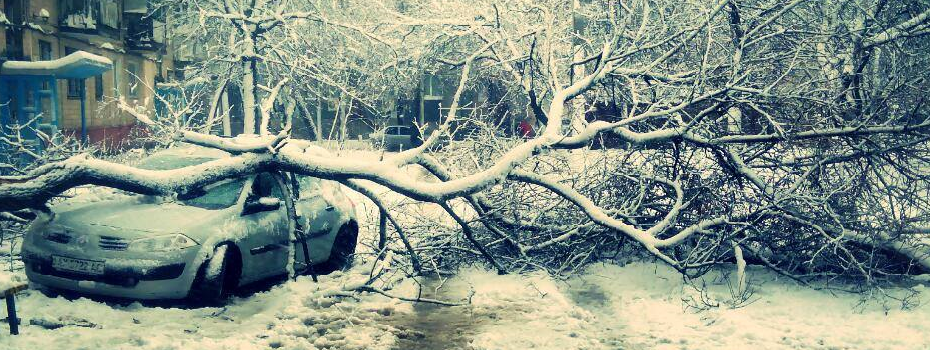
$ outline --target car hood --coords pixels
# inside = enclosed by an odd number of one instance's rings
[[[75,229],[88,229],[101,234],[108,231],[110,235],[129,238],[150,235],[154,233],[181,233],[199,235],[202,230],[198,229],[228,214],[228,210],[209,210],[170,202],[164,203],[141,203],[137,200],[127,199],[125,200],[112,200],[79,205],[59,206],[55,208],[55,217],[52,224],[58,225]]]

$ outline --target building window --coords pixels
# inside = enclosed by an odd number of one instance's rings
[[[85,81],[82,79],[68,79],[67,83],[68,87],[67,96],[70,99],[81,99],[81,93],[84,88]]]
[[[67,79],[67,97],[70,99],[79,99],[82,97],[82,93],[85,87],[85,83],[84,79]],[[77,51],[75,48],[65,47],[65,54],[68,55]]]
[[[135,63],[127,62],[126,67],[127,74],[128,88],[128,96],[134,98],[138,97],[139,87],[138,65]]]
[[[94,77],[94,82],[95,100],[97,101],[101,101],[103,100],[104,92],[104,82],[102,74]]]
[[[52,50],[51,43],[47,41],[43,40],[38,40],[39,54],[40,60],[47,61],[52,59]],[[47,81],[42,81],[42,90],[50,90],[50,83]]]
[[[52,59],[52,47],[50,42],[43,40],[38,40],[39,54],[40,60],[46,61]]]
[[[61,9],[60,11],[64,14],[89,14],[93,8],[92,7],[90,2],[85,0],[65,0],[60,3]]]
[[[99,19],[99,5],[96,1],[80,0],[62,0],[60,3],[61,25],[66,27],[84,29],[96,29],[97,23]]]
[[[101,20],[102,24],[107,26],[111,28],[120,28],[119,23],[119,6],[118,1],[114,0],[102,0],[100,4],[101,14]]]
[[[434,75],[426,75],[423,80],[422,85],[423,95],[432,97],[435,96],[442,96],[442,88],[440,80],[438,76]]]

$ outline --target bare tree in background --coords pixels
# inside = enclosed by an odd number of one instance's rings
[[[380,115],[390,105],[388,96],[397,96],[401,86],[415,86],[415,75],[405,70],[416,57],[411,56],[401,41],[391,41],[357,23],[374,23],[383,12],[366,2],[294,1],[257,0],[253,1],[210,1],[166,0],[157,2],[156,7],[170,17],[175,42],[178,47],[195,52],[197,63],[187,69],[187,79],[215,80],[217,92],[231,86],[239,86],[241,93],[245,135],[274,133],[271,119],[275,119],[278,130],[286,125],[296,112],[307,118],[316,112],[311,109],[329,101],[343,112],[359,107],[369,109]],[[311,117],[309,121],[317,138],[330,132]],[[279,103],[285,113],[271,116]],[[273,93],[281,99],[268,98]],[[216,94],[215,101],[222,95]]]

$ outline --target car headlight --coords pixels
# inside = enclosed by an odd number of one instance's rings
[[[182,234],[172,234],[168,235],[142,238],[131,241],[127,247],[127,251],[140,252],[160,252],[178,250],[191,247],[198,245],[198,243],[192,239]]]
[[[51,240],[59,236],[63,236],[68,235],[67,231],[63,229],[55,227],[48,227],[43,230],[40,230],[40,234],[43,239]]]
[[[33,237],[28,237],[26,238],[40,237],[45,240],[65,244],[69,243],[72,237],[69,231],[62,227],[51,225],[41,225],[33,224],[28,234],[26,234]]]

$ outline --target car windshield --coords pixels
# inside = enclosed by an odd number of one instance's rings
[[[232,179],[230,180],[225,180],[186,192],[178,194],[178,200],[183,204],[206,209],[220,209],[227,208],[235,204],[241,192],[244,183],[244,179]],[[173,154],[156,154],[142,160],[136,167],[149,170],[171,170],[200,164],[217,159],[212,157],[188,156],[184,156]]]
[[[243,179],[229,179],[206,186],[202,189],[192,191],[178,195],[179,201],[187,205],[214,210],[227,208],[235,204],[242,190],[245,180]]]

